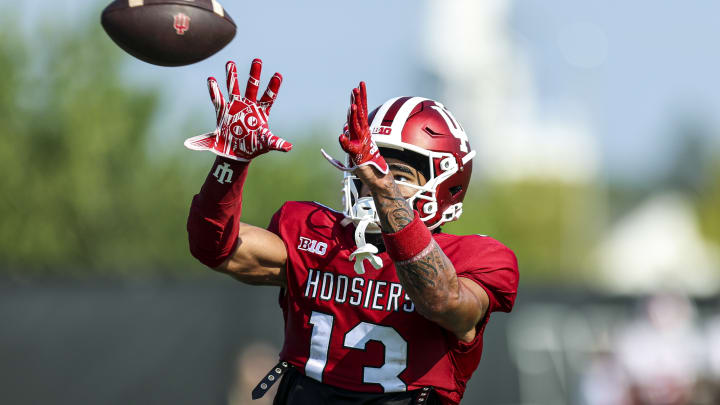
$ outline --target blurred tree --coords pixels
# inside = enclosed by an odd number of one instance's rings
[[[661,189],[671,189],[685,193],[691,196],[695,196],[703,193],[705,186],[712,174],[713,147],[711,143],[712,133],[709,120],[700,116],[688,114],[679,118],[670,126],[673,142],[672,154],[669,159],[666,172],[657,187]]]
[[[212,125],[189,117],[185,133],[169,138],[153,136],[152,131],[163,130],[163,125],[152,124],[159,118],[160,88],[130,86],[121,76],[125,55],[108,39],[94,19],[83,26],[64,28],[51,26],[47,35],[53,43],[29,44],[10,23],[0,24],[0,109],[3,125],[0,129],[0,209],[4,212],[0,229],[0,273],[18,276],[116,276],[141,277],[152,275],[200,276],[207,273],[188,253],[185,226],[189,201],[201,185],[214,158],[210,153],[193,153],[182,148],[181,140],[195,133],[194,128],[208,129]],[[588,265],[586,257],[605,220],[595,185],[570,185],[545,181],[527,181],[515,183],[474,183],[466,199],[465,214],[459,222],[447,225],[444,231],[458,233],[486,233],[501,240],[517,252],[525,282],[580,279]],[[319,127],[282,135],[296,144],[290,154],[270,153],[252,164],[245,192],[243,221],[265,227],[274,211],[286,200],[314,200],[337,209],[340,205],[341,173],[330,166],[319,154],[320,145],[331,148],[334,155],[341,156],[334,131]],[[150,145],[157,146],[158,138],[170,143],[159,153],[150,153]]]
[[[708,175],[702,191],[698,196],[697,201],[701,229],[706,237],[713,241],[716,245],[720,246],[720,156],[718,156]]]
[[[521,271],[521,282],[533,284],[555,283],[559,280],[563,283],[578,283],[587,278],[591,269],[590,255],[606,221],[601,195],[595,184],[569,184],[547,180],[527,180],[519,182],[502,183],[491,182],[472,185],[465,199],[463,215],[459,221],[446,225],[442,231],[460,234],[481,233],[496,238],[515,251]]]
[[[0,229],[0,265],[4,271],[18,274],[47,274],[68,275],[92,272],[105,274],[120,273],[132,274],[145,268],[174,270],[190,263],[180,237],[184,230],[183,219],[190,190],[183,182],[185,171],[178,159],[170,157],[158,162],[147,154],[146,145],[150,125],[158,104],[157,89],[129,90],[120,80],[120,54],[95,22],[83,28],[51,28],[49,34],[54,40],[38,49],[38,44],[31,45],[10,26],[3,24],[0,39],[0,64],[3,125],[0,129],[0,167],[4,174],[0,189],[4,225]]]
[[[697,114],[686,114],[677,119],[670,128],[674,139],[674,145],[665,176],[653,189],[658,190],[665,190],[670,189],[684,193],[695,202],[701,230],[705,236],[716,243],[720,244],[720,157],[717,146],[717,130],[713,129],[710,118]]]
[[[286,201],[315,201],[335,209],[340,209],[342,174],[325,160],[320,153],[321,146],[327,150],[328,139],[332,142],[336,141],[335,131],[325,130],[319,126],[305,133],[290,134],[289,139],[295,144],[293,149],[289,154],[271,153],[263,156],[251,166],[244,192],[243,216],[247,222],[260,226],[267,226],[274,212]],[[340,152],[335,152],[333,156],[341,156]]]
[[[187,250],[185,223],[189,201],[201,184],[213,159],[210,153],[191,153],[180,146],[180,139],[172,139],[171,152],[148,154],[152,124],[157,115],[160,96],[156,88],[133,89],[121,80],[122,54],[93,21],[84,28],[50,28],[53,44],[34,49],[11,25],[3,24],[0,39],[0,74],[7,80],[0,81],[1,111],[4,125],[0,129],[0,169],[4,174],[0,187],[3,221],[0,231],[0,272],[18,275],[144,275],[148,273],[179,274],[202,274]],[[274,211],[287,199],[318,200],[331,205],[339,200],[340,175],[320,158],[318,143],[307,133],[287,136],[297,143],[295,150],[287,155],[269,154],[251,167],[252,174],[246,186],[245,221],[262,226],[266,225]],[[323,130],[316,128],[309,132],[325,134]]]

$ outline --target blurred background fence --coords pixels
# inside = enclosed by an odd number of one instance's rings
[[[181,140],[212,128],[213,112],[206,95],[205,76],[221,75],[223,63],[231,58],[241,64],[262,56],[266,72],[280,70],[286,78],[271,120],[273,130],[297,145],[288,155],[270,154],[252,165],[245,191],[244,220],[263,227],[284,200],[315,200],[337,208],[340,174],[318,157],[320,146],[340,154],[335,140],[347,107],[347,91],[362,79],[368,82],[371,105],[397,95],[422,95],[442,100],[464,125],[478,154],[462,220],[446,227],[446,232],[490,234],[516,251],[521,268],[521,289],[514,313],[492,315],[482,364],[469,385],[467,404],[650,404],[720,403],[716,393],[720,363],[718,299],[720,280],[720,115],[719,56],[712,40],[720,34],[715,20],[720,4],[603,3],[446,0],[371,1],[352,6],[325,0],[311,4],[254,3],[256,15],[274,15],[276,29],[267,30],[264,18],[247,19],[244,2],[227,0],[224,5],[246,33],[263,32],[251,42],[238,38],[212,59],[187,67],[170,69],[143,64],[118,50],[98,25],[103,2],[31,0],[0,5],[0,401],[6,403],[244,403],[248,387],[276,356],[282,327],[273,289],[243,286],[203,270],[188,254],[185,227],[188,204],[210,168],[211,155],[183,150]],[[347,28],[349,20],[369,24],[360,43]]]
[[[283,340],[282,316],[277,303],[277,289],[240,286],[231,280],[128,282],[45,282],[29,285],[6,283],[0,289],[0,360],[0,398],[7,404],[128,404],[238,404],[270,403],[271,394],[261,402],[250,401],[250,391],[274,365]],[[604,404],[665,403],[717,404],[720,398],[720,299],[688,300],[682,296],[616,297],[559,288],[524,288],[512,315],[494,314],[485,335],[485,350],[480,366],[469,383],[464,404]]]

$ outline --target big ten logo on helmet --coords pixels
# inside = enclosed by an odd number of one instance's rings
[[[319,242],[315,240],[308,238],[300,236],[299,244],[298,246],[298,250],[307,251],[311,253],[317,254],[322,256],[326,254],[328,245],[324,242]]]
[[[377,127],[373,127],[371,133],[372,131],[372,134],[386,135],[390,135],[392,130],[391,127],[384,126],[381,126]]]

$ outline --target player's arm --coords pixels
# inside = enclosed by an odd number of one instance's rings
[[[184,144],[192,150],[209,150],[218,155],[199,193],[193,198],[187,225],[191,253],[201,262],[217,271],[226,273],[241,281],[251,284],[285,286],[284,269],[287,259],[285,246],[281,239],[270,231],[240,222],[242,203],[242,191],[251,159],[271,150],[289,151],[293,145],[271,134],[267,125],[267,116],[280,86],[281,76],[276,73],[271,80],[263,97],[256,103],[261,67],[260,59],[255,59],[252,65],[244,98],[240,95],[235,64],[229,61],[226,67],[229,100],[225,100],[214,77],[209,78],[208,82],[211,98],[216,109],[217,127],[213,133],[202,135],[188,139]]]
[[[458,278],[454,266],[433,238],[425,225],[415,214],[401,194],[391,174],[384,175],[370,167],[358,168],[358,174],[369,187],[376,205],[386,246],[394,261],[398,277],[419,313],[452,332],[461,340],[470,341],[475,337],[475,327],[485,314],[489,304],[489,299],[484,289],[475,282],[465,278]]]
[[[485,314],[489,304],[489,299],[484,289],[473,281],[458,277],[453,265],[433,238],[429,230],[410,207],[400,191],[388,167],[371,138],[367,117],[367,106],[365,85],[361,82],[359,88],[354,89],[348,120],[348,132],[340,137],[341,146],[349,154],[357,167],[354,172],[371,190],[379,217],[386,247],[396,266],[398,277],[419,313],[452,332],[461,340],[470,341],[475,337],[475,327]]]
[[[265,229],[240,222],[239,233],[236,247],[232,255],[227,258],[224,262],[214,268],[217,271],[228,274],[240,281],[254,285],[273,285],[285,287],[286,283],[284,271],[287,259],[286,247],[281,239],[275,234]]]

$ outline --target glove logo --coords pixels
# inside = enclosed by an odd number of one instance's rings
[[[258,102],[257,97],[258,86],[260,82],[261,64],[260,59],[255,59],[252,64],[245,92],[245,97],[241,96],[235,63],[231,62],[226,63],[227,84],[229,101],[225,100],[214,77],[208,78],[208,86],[211,100],[216,111],[216,129],[212,132],[189,138],[185,142],[185,146],[193,150],[209,150],[218,155],[240,161],[247,161],[272,150],[287,152],[292,149],[292,144],[272,134],[268,127],[267,118],[282,81],[282,77],[278,72],[272,77],[265,93]]]
[[[249,128],[247,129],[253,130],[257,129],[259,126],[259,121],[257,117],[253,115],[247,115],[245,119],[245,125]]]
[[[227,162],[222,165],[217,166],[213,176],[216,177],[219,183],[222,184],[228,183],[232,181],[233,171],[230,166]]]
[[[231,131],[234,135],[238,137],[242,137],[244,134],[244,127],[240,122],[236,121],[231,126]]]

